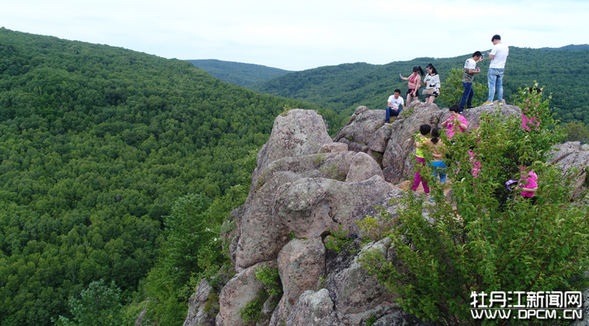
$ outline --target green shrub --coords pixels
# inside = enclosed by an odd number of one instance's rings
[[[213,291],[211,291],[207,297],[207,301],[205,303],[204,309],[203,309],[206,314],[214,314],[218,313],[219,309],[219,296]]]
[[[370,317],[366,320],[365,325],[368,326],[372,326],[375,322],[376,324],[377,319],[375,315],[372,313]]]
[[[268,293],[262,289],[258,291],[257,297],[253,300],[247,303],[245,307],[241,309],[239,313],[242,320],[245,324],[253,324],[259,322],[263,316],[262,312],[263,306],[265,302],[268,298]]]
[[[407,118],[411,116],[414,113],[415,109],[414,107],[410,107],[412,108],[403,109],[400,114],[400,117],[403,118]]]
[[[354,240],[349,236],[349,231],[342,226],[344,225],[339,225],[337,229],[333,229],[329,232],[332,233],[325,238],[325,246],[326,248],[334,251],[339,254]]]
[[[273,298],[270,308],[273,309],[278,303],[283,292],[278,269],[267,266],[262,266],[255,269],[255,276],[257,280],[264,284],[264,288],[259,290],[255,299],[251,301],[239,312],[243,322],[247,324],[249,323],[253,324],[259,322],[264,315],[262,311],[264,304],[269,298]]]
[[[256,279],[264,284],[269,295],[280,295],[282,292],[282,286],[277,268],[272,268],[267,266],[263,266],[256,269],[255,274]]]
[[[557,126],[548,109],[548,103],[539,96],[529,96],[533,109],[527,113],[540,117],[540,127],[525,133],[521,127],[521,117],[503,117],[499,114],[483,116],[477,132],[458,134],[454,139],[455,145],[448,143],[448,152],[453,159],[446,160],[454,200],[447,202],[443,193],[443,184],[435,181],[429,166],[422,167],[421,174],[428,180],[435,203],[430,202],[429,197],[407,192],[402,199],[392,200],[390,204],[395,204],[399,215],[389,234],[395,255],[387,257],[378,251],[369,251],[361,260],[364,267],[390,290],[401,296],[396,302],[407,311],[421,318],[448,325],[502,325],[506,320],[472,320],[470,310],[471,292],[512,291],[527,291],[579,290],[585,279],[577,277],[589,268],[589,222],[587,205],[571,201],[570,189],[572,180],[555,167],[545,163],[550,147],[562,140],[563,132]],[[538,204],[532,205],[515,191],[509,191],[503,184],[508,180],[521,178],[516,161],[531,161],[538,176]],[[469,150],[480,160],[481,166],[476,178],[471,172],[473,167]],[[513,325],[540,324],[540,320],[513,320]],[[365,229],[374,233],[372,220]],[[521,95],[525,100],[529,95],[522,91]]]
[[[330,166],[326,168],[324,167],[323,169],[326,173],[328,178],[340,181],[344,181],[348,175],[341,171],[339,171],[338,167],[335,163]]]
[[[317,167],[321,166],[326,159],[325,155],[322,153],[316,155],[313,161],[314,165]]]
[[[393,223],[392,214],[385,209],[381,206],[374,207],[378,210],[379,214],[379,219],[371,216],[366,216],[366,218],[360,221],[356,221],[356,224],[360,227],[360,232],[364,241],[377,241],[389,234],[393,227]]]
[[[464,90],[462,83],[463,70],[461,69],[452,68],[449,76],[444,80],[443,87],[440,92],[440,96],[438,98],[442,103],[448,107],[455,104],[458,105],[462,97]],[[488,95],[488,88],[486,83],[473,82],[473,88],[475,96],[473,97],[472,102],[473,107],[481,106],[483,102],[485,102]],[[483,78],[475,77],[475,79],[481,80]]]

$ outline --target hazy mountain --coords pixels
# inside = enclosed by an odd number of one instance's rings
[[[540,48],[542,50],[552,50],[561,51],[580,50],[585,50],[589,49],[589,44],[580,44],[578,45],[573,44],[569,45],[557,48],[548,47]]]
[[[290,72],[290,71],[255,64],[251,64],[210,59],[211,60],[186,60],[194,65],[194,66],[206,71],[212,76],[232,84],[250,88],[253,85],[281,76]]]

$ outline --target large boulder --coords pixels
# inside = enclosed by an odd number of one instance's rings
[[[385,124],[374,132],[369,140],[368,147],[371,151],[383,153],[385,150],[388,142],[392,134],[393,130],[390,125]]]
[[[370,142],[373,133],[384,125],[385,121],[385,110],[370,110],[364,106],[356,107],[356,110],[348,122],[336,135],[332,140],[336,142],[343,142],[347,143],[350,149],[357,148],[362,148],[364,152],[368,150],[368,143]]]
[[[306,178],[297,180],[291,184],[284,186],[284,190],[280,195],[276,202],[275,218],[282,221],[288,229],[294,232],[297,238],[312,238],[317,237],[333,229],[338,225],[342,225],[349,230],[357,230],[358,228],[355,222],[363,217],[358,215],[367,206],[393,189],[392,185],[386,182],[380,176],[374,176],[366,181],[349,183],[323,178]]]
[[[273,174],[271,179],[266,182],[256,191],[251,191],[246,202],[243,214],[237,217],[238,235],[237,245],[231,249],[235,249],[230,254],[235,257],[235,268],[238,272],[255,264],[264,261],[275,260],[280,250],[288,241],[288,229],[281,220],[275,218],[273,212],[277,194],[281,192],[285,184],[289,184],[301,178],[295,173],[284,171],[280,171]]]
[[[380,177],[384,180],[384,176],[382,171],[380,167],[376,161],[369,155],[362,152],[358,152],[352,159],[351,165],[348,173],[346,178],[346,182],[358,182],[362,181],[367,180],[376,175]]]
[[[398,296],[392,293],[374,277],[369,275],[359,261],[367,251],[374,250],[379,251],[386,255],[389,249],[390,242],[389,238],[376,243],[370,243],[362,247],[359,254],[355,256],[351,259],[351,264],[346,268],[334,271],[327,283],[327,288],[333,301],[339,320],[348,325],[359,325],[373,315],[380,317],[393,312],[397,307],[394,302]]]
[[[569,142],[553,146],[554,151],[551,154],[550,163],[554,164],[564,172],[573,174],[574,183],[572,185],[571,193],[574,198],[578,198],[581,194],[581,193],[587,189],[587,175],[589,172],[589,151],[587,146],[581,146],[580,142]]]
[[[479,126],[481,118],[484,114],[493,114],[499,112],[502,116],[506,117],[512,115],[521,116],[521,110],[519,107],[511,105],[506,105],[502,104],[500,105],[494,104],[496,105],[486,105],[477,107],[470,109],[464,111],[463,115],[469,123],[469,131]],[[450,117],[450,112],[445,112],[441,119],[443,121]]]
[[[277,261],[279,274],[283,285],[284,297],[291,304],[295,304],[301,294],[307,290],[314,290],[317,285],[320,276],[324,273],[325,265],[325,248],[320,237],[309,239],[294,239],[282,248]]]
[[[369,204],[391,190],[392,186],[382,180],[382,173],[374,161],[369,161],[370,170],[357,165],[354,169],[355,180],[368,179],[356,182],[344,182],[358,153],[350,152],[339,152],[282,158],[271,163],[262,170],[257,179],[253,180],[248,199],[236,217],[238,234],[231,247],[231,256],[235,263],[236,270],[240,271],[258,262],[276,259],[280,250],[288,241],[288,233],[293,230],[299,238],[309,238],[316,237],[329,230],[335,225],[343,223],[354,226],[353,220],[360,218],[356,213],[361,207]],[[294,210],[297,210],[293,216],[287,215]]]
[[[259,290],[264,289],[264,284],[257,280],[255,276],[256,269],[263,267],[276,268],[276,261],[265,262],[254,265],[234,276],[223,288],[219,296],[219,312],[216,318],[216,324],[220,326],[239,326],[246,325],[243,321],[240,315],[240,311],[245,308],[248,303],[257,298]]]
[[[275,119],[273,128],[268,141],[259,152],[257,158],[257,167],[254,173],[254,179],[265,166],[278,159],[286,157],[295,157],[299,155],[312,154],[318,153],[323,145],[333,142],[328,134],[323,119],[317,112],[309,110],[294,109],[280,115]]]
[[[293,306],[292,311],[289,315],[285,325],[289,326],[336,326],[341,325],[333,308],[334,306],[327,289],[321,289],[320,291],[314,292],[310,290],[304,292],[299,298],[296,304]]]

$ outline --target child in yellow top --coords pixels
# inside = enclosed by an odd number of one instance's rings
[[[431,126],[426,124],[420,125],[420,134],[415,137],[416,154],[417,164],[421,164],[421,166],[425,166],[425,156],[424,152],[426,144],[429,142],[428,136],[431,130]],[[430,191],[426,181],[420,174],[420,168],[418,168],[415,175],[413,184],[411,188],[412,190],[416,191],[420,183],[423,182],[423,188],[425,193],[429,193]]]

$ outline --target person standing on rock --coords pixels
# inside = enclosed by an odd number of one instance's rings
[[[423,183],[423,188],[425,193],[429,194],[430,190],[427,184],[427,180],[422,177],[420,173],[422,167],[425,166],[425,154],[424,152],[425,148],[429,142],[429,138],[427,136],[431,130],[431,126],[427,124],[420,125],[420,134],[415,136],[416,155],[417,165],[418,165],[413,184],[411,188],[414,191],[416,191],[420,183]]]
[[[471,58],[467,59],[463,68],[463,72],[462,83],[464,89],[462,97],[459,104],[460,112],[461,114],[465,108],[465,104],[468,109],[472,108],[472,101],[474,94],[473,83],[474,75],[480,73],[481,69],[476,67],[476,63],[483,61],[483,54],[479,51],[475,51]]]
[[[451,140],[457,132],[464,132],[468,127],[468,121],[460,113],[460,109],[458,105],[452,105],[449,109],[451,116],[447,119],[441,123],[441,126],[447,128],[448,139]]]
[[[505,66],[507,57],[509,53],[509,49],[508,46],[502,43],[500,35],[494,35],[491,40],[494,46],[489,54],[489,58],[491,61],[488,73],[488,81],[489,95],[487,101],[483,105],[503,102],[503,85],[502,87]],[[497,101],[493,102],[496,91],[497,93]]]
[[[413,73],[408,77],[403,77],[400,73],[399,75],[401,79],[408,81],[407,101],[407,105],[410,105],[412,100],[419,101],[419,94],[418,90],[421,85],[421,77],[424,73],[420,66],[414,66],[413,69]]]
[[[395,89],[394,94],[389,97],[388,100],[388,104],[386,110],[386,117],[385,121],[386,123],[390,123],[390,116],[392,116],[397,117],[400,113],[402,110],[404,106],[404,101],[402,97],[400,96],[401,92],[400,89]]]
[[[429,141],[429,147],[432,151],[433,161],[429,164],[433,166],[433,173],[434,177],[439,178],[441,183],[446,183],[446,174],[447,166],[443,163],[445,145],[442,142],[440,138],[440,128],[434,128],[431,132],[432,137]]]

